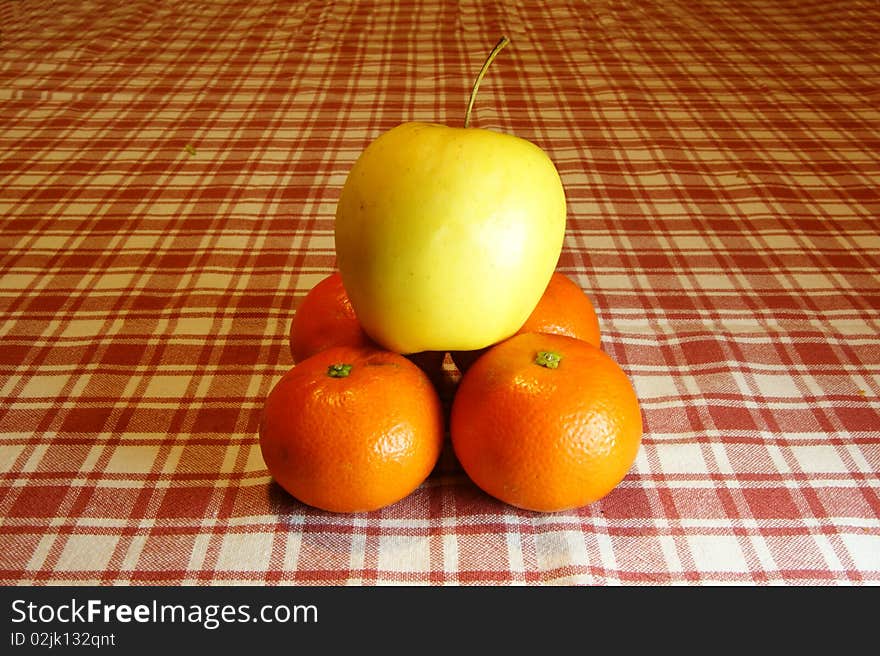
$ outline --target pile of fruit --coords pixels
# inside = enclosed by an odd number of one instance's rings
[[[556,270],[565,233],[566,203],[561,178],[547,154],[533,143],[508,134],[466,127],[462,128],[407,122],[377,137],[357,159],[344,184],[336,211],[335,240],[338,270],[311,289],[297,309],[289,329],[293,367],[276,384],[266,399],[260,430],[260,448],[270,474],[290,494],[308,505],[334,512],[365,512],[393,504],[416,490],[434,470],[448,433],[455,455],[466,474],[487,494],[522,509],[550,512],[582,507],[603,497],[619,484],[634,462],[642,436],[641,410],[632,385],[617,363],[601,349],[599,325],[593,305],[579,285]],[[439,390],[447,353],[462,374],[446,414]],[[487,60],[472,90],[471,103],[487,66],[507,40],[501,40]]]

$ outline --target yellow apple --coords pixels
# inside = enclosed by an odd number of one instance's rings
[[[335,245],[338,267],[355,312],[367,334],[382,346],[398,352],[472,350],[489,346],[514,334],[529,317],[547,286],[559,259],[565,231],[566,201],[561,179],[550,157],[534,143],[514,135],[483,129],[410,121],[385,132],[368,145],[350,171],[339,197],[335,221]]]

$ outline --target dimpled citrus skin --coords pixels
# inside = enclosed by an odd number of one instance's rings
[[[566,218],[566,199],[560,176],[546,153],[526,139],[484,129],[451,127],[425,123],[404,123],[378,136],[363,152],[353,166],[341,190],[335,218],[335,244],[338,265],[352,303],[365,331],[382,346],[401,353],[480,349],[515,334],[537,303],[557,264],[563,243]]]
[[[302,361],[290,370],[276,383],[265,402],[259,438],[262,455],[269,472],[280,486],[303,503],[331,512],[356,512],[376,510],[399,500],[411,493],[429,476],[439,457],[444,438],[442,405],[436,391],[423,371],[403,356],[388,351],[339,346],[326,349]],[[338,364],[352,364],[347,377],[331,377],[327,368]]]
[[[639,403],[631,383],[617,363],[597,347],[568,336],[528,333],[513,337],[489,349],[463,376],[452,406],[450,430],[453,449],[467,475],[488,494],[511,505],[528,510],[552,512],[585,506],[605,496],[621,482],[635,460],[641,440],[643,426]],[[543,350],[560,354],[559,366],[554,369],[535,364],[535,356]]]
[[[341,274],[337,271],[318,282],[306,295],[298,306],[290,325],[289,338],[289,345],[292,357],[295,363],[331,346],[354,346],[358,347],[375,345],[362,328],[349,299],[343,284]]]
[[[600,329],[597,315],[590,299],[575,281],[558,271],[553,273],[550,281],[538,304],[524,324],[517,332],[521,333],[534,332],[564,335],[581,339],[595,346],[600,346]]]
[[[598,347],[601,342],[599,321],[592,302],[578,284],[557,270],[552,276],[548,285],[537,305],[529,317],[516,334],[531,332],[547,333],[565,335],[583,340]],[[452,359],[463,374],[486,349],[474,351],[455,351],[451,353]]]

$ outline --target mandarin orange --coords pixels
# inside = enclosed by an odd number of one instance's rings
[[[585,506],[605,496],[622,481],[634,462],[640,445],[643,426],[639,402],[627,375],[613,359],[596,346],[568,336],[524,332],[489,349],[463,376],[452,404],[450,431],[453,449],[466,474],[486,493],[511,505],[528,510],[553,512]]]
[[[595,309],[589,297],[577,283],[567,276],[558,271],[553,274],[547,287],[536,307],[517,334],[532,332],[565,335],[583,340],[595,346],[600,346],[600,327]]]
[[[289,345],[294,364],[331,346],[346,346],[379,348],[364,330],[353,308],[338,271],[323,279],[310,290],[297,308],[289,329]],[[435,386],[442,385],[445,352],[427,351],[405,355],[428,375]]]
[[[343,284],[339,271],[329,275],[317,283],[306,295],[297,308],[290,326],[289,335],[289,344],[293,361],[297,363],[312,355],[332,346],[350,346],[355,347],[374,346],[373,342],[364,331],[355,313]]]
[[[426,480],[438,460],[445,438],[442,406],[437,393],[424,371],[401,355],[383,350],[339,346],[326,349],[300,362],[279,379],[266,399],[259,434],[261,452],[270,474],[282,488],[305,504],[330,512],[355,512],[376,510],[406,497]]]
[[[598,347],[601,339],[599,321],[593,304],[589,297],[577,283],[563,273],[555,271],[546,289],[532,313],[516,334],[533,332],[565,335],[583,340]],[[451,353],[453,361],[462,373],[466,372],[476,359],[488,349],[474,351],[458,351]]]

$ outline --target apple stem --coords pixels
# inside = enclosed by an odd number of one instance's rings
[[[465,128],[469,127],[471,113],[479,86],[484,76],[492,62],[501,50],[510,42],[507,36],[502,36],[489,54],[478,74],[473,86],[470,96],[465,115],[464,124]]]

